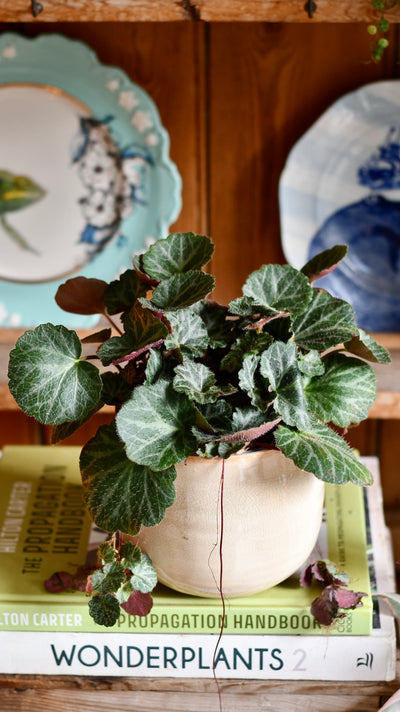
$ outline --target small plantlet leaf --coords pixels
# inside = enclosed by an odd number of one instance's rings
[[[139,561],[133,563],[133,567],[129,567],[133,574],[131,581],[133,588],[143,593],[148,593],[153,590],[157,583],[157,575],[151,561],[147,555],[141,554]]]
[[[63,571],[55,573],[48,579],[44,582],[45,589],[51,593],[56,593],[66,591],[71,589],[74,587],[74,583],[73,576],[68,572]]]
[[[184,359],[182,364],[175,368],[175,377],[173,381],[173,386],[176,391],[183,393],[196,402],[202,404],[215,402],[221,394],[232,394],[236,390],[232,387],[219,387],[216,383],[216,379],[214,373],[206,365],[188,359]]]
[[[8,375],[10,391],[17,402],[24,411],[40,422],[49,425],[55,425],[84,418],[87,413],[98,406],[101,393],[101,379],[97,368],[87,361],[80,360],[81,350],[81,343],[76,333],[63,327],[45,323],[32,331],[27,331],[18,340],[15,347],[10,354]]]
[[[113,561],[105,564],[101,569],[97,569],[91,576],[92,589],[100,594],[104,594],[114,592],[116,592],[123,582],[125,578],[125,573],[121,564],[117,561]]]
[[[188,272],[194,270],[199,270],[210,260],[214,250],[213,243],[208,237],[191,233],[173,233],[163,240],[158,241],[153,245],[149,249],[142,257],[142,265],[148,275],[159,280],[164,280],[179,273]]]
[[[117,599],[111,594],[107,594],[105,595],[95,595],[89,602],[89,612],[91,616],[97,624],[107,627],[111,627],[115,625],[120,615],[120,605]]]
[[[55,298],[56,302],[60,308],[67,312],[86,315],[97,314],[105,314],[106,310],[104,299],[108,286],[105,281],[93,278],[87,278],[83,276],[79,276],[68,280],[58,288]]]
[[[144,616],[148,615],[151,610],[153,606],[153,599],[149,593],[143,593],[139,591],[134,590],[126,602],[121,604],[121,608],[127,613],[131,615]]]

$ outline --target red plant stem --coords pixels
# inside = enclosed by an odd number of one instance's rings
[[[140,355],[152,348],[157,348],[162,345],[163,339],[156,340],[157,341],[147,345],[144,347],[133,352],[126,356],[120,358],[112,362],[114,366],[124,362],[136,359]]]
[[[221,627],[214,651],[212,664],[213,676],[217,687],[220,712],[222,712],[222,700],[221,689],[216,674],[216,656],[222,637],[225,624],[225,614],[226,610],[225,601],[222,584],[223,584],[223,545],[224,523],[224,502],[223,498],[224,494],[224,483],[225,461],[223,458],[222,465],[220,487],[220,531],[219,554],[220,571],[218,589],[220,594],[222,606],[222,620]]]

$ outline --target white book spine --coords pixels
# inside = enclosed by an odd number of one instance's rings
[[[214,654],[218,635],[132,634],[18,632],[0,631],[0,669],[2,673],[28,674],[115,676],[207,678],[212,676]],[[240,635],[224,635],[216,652],[216,676],[221,679],[230,678],[263,679],[370,681],[391,680],[395,677],[396,643],[393,622],[389,615],[381,614],[381,629],[371,636],[323,636],[317,638],[308,636]]]

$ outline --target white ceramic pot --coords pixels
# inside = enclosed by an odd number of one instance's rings
[[[229,457],[224,466],[223,505],[223,543],[222,550],[223,566],[222,589],[225,596],[232,597],[252,594],[275,585],[294,573],[306,560],[316,541],[321,524],[324,490],[324,484],[313,475],[298,469],[293,462],[277,451],[258,451]],[[151,559],[161,582],[177,591],[205,597],[219,597],[220,563],[219,545],[221,532],[220,504],[222,460],[191,457],[177,466],[176,499],[159,525],[149,528],[143,527],[136,540]]]

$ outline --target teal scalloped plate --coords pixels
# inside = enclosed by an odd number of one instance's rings
[[[32,40],[8,33],[0,36],[0,324],[4,327],[29,327],[47,321],[77,328],[91,327],[98,317],[67,314],[56,305],[54,298],[58,286],[70,277],[81,275],[110,281],[131,266],[133,256],[145,250],[154,241],[167,236],[170,224],[177,219],[181,206],[181,180],[177,169],[169,157],[169,137],[161,123],[157,108],[147,93],[118,68],[101,64],[93,51],[83,43],[57,35],[41,36]]]

